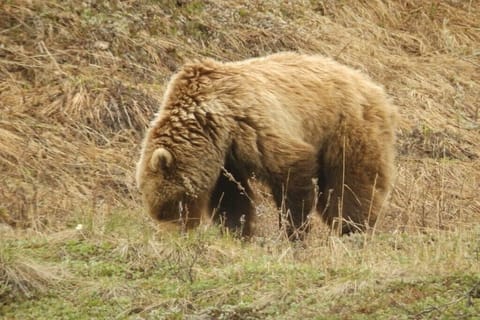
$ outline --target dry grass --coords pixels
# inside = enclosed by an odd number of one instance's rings
[[[480,6],[479,0],[454,1],[419,0],[325,1],[176,1],[172,0],[112,1],[31,1],[13,0],[0,3],[0,222],[14,227],[17,241],[27,236],[20,230],[29,229],[52,237],[53,245],[67,242],[79,235],[70,231],[80,219],[94,231],[84,239],[100,236],[101,241],[111,242],[118,253],[154,269],[154,259],[165,259],[187,266],[179,271],[178,277],[188,280],[192,272],[202,275],[194,250],[202,251],[200,265],[209,259],[212,267],[228,263],[245,265],[249,253],[234,249],[242,245],[236,242],[230,247],[226,243],[194,249],[175,237],[161,250],[156,245],[132,244],[130,240],[143,233],[147,217],[122,232],[129,234],[106,237],[109,218],[120,209],[140,214],[140,206],[132,174],[143,132],[158,106],[165,82],[175,69],[188,59],[208,56],[224,60],[234,60],[286,50],[325,54],[367,73],[384,85],[400,109],[401,119],[398,134],[397,180],[391,198],[372,238],[333,241],[326,227],[317,221],[304,253],[284,244],[278,245],[276,212],[267,193],[257,200],[259,238],[252,243],[254,255],[273,251],[273,259],[286,259],[291,263],[310,259],[336,280],[321,293],[323,298],[337,297],[356,288],[373,286],[378,279],[387,287],[390,280],[413,273],[420,277],[435,273],[446,275],[452,266],[458,271],[475,269],[464,260],[467,248],[479,236],[471,229],[480,223]],[[26,263],[17,259],[0,261],[1,281],[23,294],[40,290],[54,279],[29,259]],[[341,269],[345,264],[370,272],[364,283],[342,282],[328,270]],[[395,238],[405,234],[417,241],[402,254],[414,262],[405,266],[396,260]],[[286,298],[270,292],[258,301]],[[152,228],[149,233],[154,240],[163,236]],[[448,248],[450,258],[443,260],[441,249]],[[109,293],[114,296],[128,289],[117,288]],[[145,297],[146,310],[149,304],[160,306]],[[392,234],[387,242],[381,239],[385,233]],[[8,235],[0,230],[2,239]],[[221,290],[211,293],[222,295]]]
[[[51,286],[62,281],[66,280],[67,276],[65,272],[57,266],[51,265],[47,265],[34,261],[29,257],[18,254],[15,250],[14,246],[10,246],[6,243],[7,239],[3,237],[0,249],[0,301],[4,303],[8,301],[14,301],[20,297],[31,298],[41,293],[46,293]]]
[[[163,84],[172,71],[187,59],[206,56],[232,60],[283,50],[323,53],[363,70],[385,86],[400,108],[402,119],[399,131],[399,178],[393,200],[393,208],[385,217],[387,225],[399,227],[406,223],[423,227],[447,227],[460,221],[472,223],[478,219],[479,200],[474,193],[479,185],[479,123],[480,13],[477,1],[368,1],[355,3],[328,1],[315,4],[305,1],[288,4],[281,1],[250,2],[182,1],[89,3],[71,0],[60,5],[53,1],[43,2],[9,1],[2,3],[0,62],[0,133],[0,168],[3,173],[0,192],[2,221],[18,226],[41,228],[62,228],[63,218],[87,203],[93,208],[104,206],[138,207],[132,173],[142,132],[158,106]]]

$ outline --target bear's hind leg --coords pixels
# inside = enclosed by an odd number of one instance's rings
[[[377,215],[382,205],[389,186],[389,180],[391,173],[391,162],[387,147],[377,146],[373,142],[368,144],[358,139],[346,145],[345,160],[342,160],[342,156],[338,156],[336,163],[324,160],[320,162],[319,183],[320,193],[317,210],[322,216],[323,220],[331,227],[338,230],[343,234],[359,231],[363,231],[375,224]]]

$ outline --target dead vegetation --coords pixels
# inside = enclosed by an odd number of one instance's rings
[[[189,314],[191,319],[230,318],[312,318],[319,315],[350,319],[356,314],[374,318],[469,318],[480,312],[478,302],[480,191],[480,1],[470,0],[254,1],[142,0],[138,1],[54,0],[44,1],[12,0],[0,2],[0,315],[15,318],[55,318],[61,314],[71,318],[183,317]],[[140,140],[162,97],[165,81],[185,60],[207,56],[223,60],[237,60],[285,50],[324,54],[364,71],[384,86],[399,107],[397,177],[391,198],[373,233],[342,238],[331,237],[326,227],[317,222],[305,248],[280,241],[276,213],[267,191],[257,184],[258,237],[248,245],[210,229],[180,237],[159,231],[142,211],[133,177]]]
[[[0,249],[0,301],[4,303],[8,301],[14,301],[20,297],[31,298],[42,293],[46,293],[50,286],[66,279],[66,274],[58,266],[46,265],[37,262],[28,257],[19,255],[11,248],[3,246]]]
[[[119,208],[139,211],[138,196],[132,179],[142,133],[158,107],[165,82],[175,69],[188,59],[208,56],[224,60],[235,60],[285,50],[324,54],[362,70],[384,85],[399,107],[402,118],[398,132],[398,176],[391,200],[377,227],[377,231],[417,231],[467,229],[480,222],[480,60],[480,1],[462,1],[408,0],[374,1],[172,1],[26,1],[2,1],[0,10],[0,222],[20,229],[27,228],[42,232],[66,229],[73,215],[107,215]],[[261,235],[271,236],[275,231],[276,223],[274,211],[265,197],[258,200]],[[13,279],[5,268],[0,266],[4,278]],[[24,264],[18,275],[31,266]]]

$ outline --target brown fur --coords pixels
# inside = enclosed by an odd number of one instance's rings
[[[292,53],[281,53],[265,57],[230,63],[221,63],[209,59],[185,65],[170,81],[161,107],[146,135],[137,169],[137,181],[150,214],[160,220],[178,220],[180,202],[189,224],[194,225],[203,213],[223,217],[228,228],[238,229],[244,216],[243,235],[249,235],[254,217],[253,194],[247,179],[253,174],[270,187],[277,205],[284,204],[290,213],[292,223],[291,234],[304,223],[307,215],[314,209],[321,214],[323,219],[331,226],[339,215],[346,221],[341,229],[343,233],[364,229],[373,224],[391,183],[394,155],[394,133],[396,109],[386,97],[384,90],[361,73],[322,56],[311,56]],[[313,179],[318,179],[319,195],[315,195]]]

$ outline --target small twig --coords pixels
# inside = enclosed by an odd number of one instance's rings
[[[477,67],[480,67],[480,64],[474,62],[470,60],[463,57],[459,57],[460,59],[473,65]]]
[[[466,306],[469,307],[473,305],[472,298],[480,298],[480,281],[479,281],[467,292],[466,296],[467,300]]]
[[[458,298],[446,303],[439,305],[435,306],[431,306],[416,314],[410,316],[410,318],[417,319],[421,316],[436,311],[442,314],[449,306],[454,305],[460,302],[465,299],[467,300],[467,307],[471,307],[473,305],[472,298],[480,298],[480,281],[479,281],[473,285],[473,286],[467,293],[463,295]]]
[[[53,64],[59,72],[60,72],[64,75],[67,75],[60,67],[53,55],[50,52],[44,42],[45,41],[40,41],[40,45],[45,51],[51,60]]]
[[[431,306],[416,314],[411,317],[415,319],[416,319],[421,316],[432,312],[437,311],[441,313],[449,306],[459,303],[461,301],[466,298],[466,296],[462,296],[462,297],[456,299],[438,306]]]
[[[349,42],[347,42],[340,50],[335,56],[335,59],[337,59],[343,52],[351,43],[351,41]]]
[[[35,33],[35,30],[19,18],[12,14],[7,11],[2,11],[5,13],[9,16],[16,20],[17,21],[28,30],[33,33]],[[16,28],[16,27],[17,26],[13,27]]]
[[[237,180],[236,179],[233,175],[233,174],[228,171],[225,167],[222,167],[223,174],[227,179],[235,184],[242,195],[246,195],[244,196],[253,204],[255,203],[248,193],[242,183]]]

